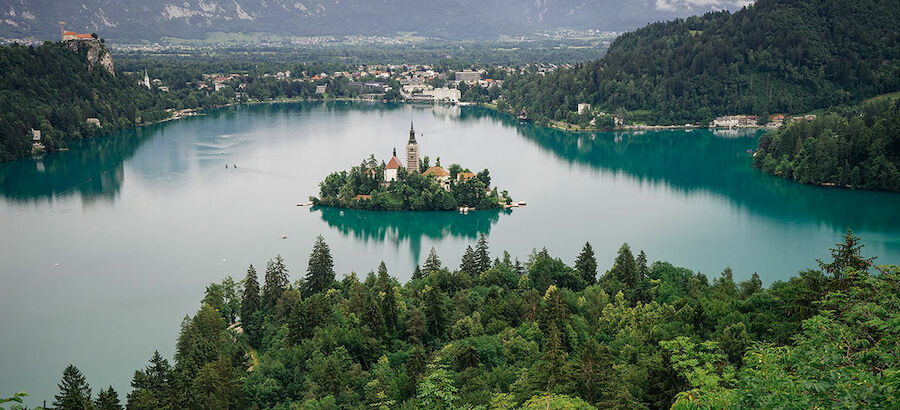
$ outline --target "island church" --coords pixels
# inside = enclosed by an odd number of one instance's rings
[[[413,172],[418,173],[419,171],[418,144],[415,138],[415,133],[412,120],[410,124],[409,140],[407,146],[407,164],[406,168],[408,172]],[[388,184],[397,180],[398,169],[403,165],[397,156],[396,148],[394,148],[392,156],[385,168],[384,181]]]
[[[409,138],[406,151],[407,155],[406,168],[407,172],[419,173],[419,148],[415,136],[415,132],[412,120],[410,124]],[[383,185],[387,186],[398,179],[398,172],[402,164],[397,155],[396,147],[394,148],[392,156],[385,167]],[[422,174],[436,179],[442,188],[447,191],[451,191],[449,173],[440,166],[432,166]],[[374,173],[370,174],[374,177]]]

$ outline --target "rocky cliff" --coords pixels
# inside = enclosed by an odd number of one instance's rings
[[[85,52],[88,65],[88,69],[92,71],[97,63],[109,73],[115,77],[115,71],[112,57],[108,48],[98,40],[71,40],[66,42],[66,46],[75,52]]]

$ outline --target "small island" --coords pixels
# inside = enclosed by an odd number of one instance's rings
[[[516,206],[506,190],[498,192],[498,187],[491,188],[491,178],[488,169],[475,173],[457,164],[452,164],[446,169],[442,168],[439,156],[434,166],[430,166],[428,157],[419,160],[419,148],[411,121],[407,151],[407,159],[405,168],[397,156],[396,148],[387,163],[377,161],[373,155],[347,171],[334,172],[321,181],[319,197],[309,197],[313,205],[370,210],[393,211],[444,211],[457,210],[461,211],[506,208]]]

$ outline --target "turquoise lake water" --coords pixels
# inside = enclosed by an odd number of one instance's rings
[[[664,260],[715,276],[729,265],[741,281],[757,271],[766,285],[815,266],[848,226],[864,239],[866,255],[877,255],[879,263],[900,263],[900,194],[805,186],[752,170],[749,149],[755,148],[757,133],[714,132],[706,130],[581,134],[519,124],[514,118],[477,107],[442,107],[335,102],[256,105],[217,110],[202,116],[146,127],[76,144],[66,153],[0,164],[0,352],[0,397],[24,389],[32,396],[29,405],[51,400],[64,367],[71,362],[84,372],[94,390],[113,384],[124,401],[133,371],[144,366],[155,349],[171,359],[180,321],[197,310],[207,284],[229,275],[241,279],[249,263],[259,268],[278,253],[284,257],[294,280],[302,277],[315,235],[322,234],[331,247],[339,277],[352,271],[364,274],[385,260],[391,274],[405,280],[433,246],[446,264],[456,268],[463,250],[483,233],[489,238],[493,257],[506,250],[523,261],[533,249],[542,247],[571,264],[586,240],[593,244],[601,270],[608,269],[623,241],[655,260]],[[393,147],[402,152],[413,119],[421,154],[478,170],[489,167],[493,183],[529,205],[513,211],[390,213],[296,207],[318,191],[317,183],[330,172],[355,165],[370,154],[387,161]]]

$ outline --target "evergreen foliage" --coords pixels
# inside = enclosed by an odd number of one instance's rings
[[[266,268],[264,285],[262,292],[262,303],[268,310],[273,310],[282,296],[288,285],[288,271],[281,256],[277,255],[274,260],[270,260],[267,264]],[[325,250],[327,252],[327,244]],[[314,253],[316,252],[314,247]]]
[[[319,197],[309,197],[314,205],[385,211],[420,211],[431,210],[440,211],[457,210],[461,205],[479,209],[496,209],[502,207],[501,199],[496,189],[490,190],[491,179],[487,170],[483,170],[470,179],[458,181],[450,179],[450,192],[445,190],[435,178],[418,173],[407,172],[404,167],[398,170],[398,179],[387,184],[384,178],[385,164],[376,162],[373,154],[358,165],[347,171],[334,172],[319,183],[320,190]],[[462,169],[458,164],[450,166]]]
[[[422,268],[423,273],[427,275],[437,271],[441,270],[442,265],[439,257],[434,247],[432,247],[429,252],[426,258]],[[477,267],[477,261],[476,264]]]
[[[100,389],[98,395],[93,404],[95,410],[121,410],[124,408],[121,404],[117,393],[111,385],[106,389]]]
[[[305,290],[305,294],[310,295],[323,291],[329,288],[334,280],[335,274],[333,268],[333,260],[329,247],[325,242],[323,237],[320,234],[316,239],[309,260],[306,278],[304,282]]]
[[[148,89],[139,85],[137,76],[117,71],[115,77],[98,63],[89,63],[88,56],[90,47],[99,47],[98,55],[108,54],[109,50],[102,44],[89,45],[78,42],[46,42],[37,47],[15,44],[0,47],[0,101],[0,106],[4,107],[0,114],[0,161],[15,159],[28,155],[32,150],[31,129],[40,130],[44,147],[51,152],[67,147],[66,142],[107,134],[143,123],[158,121],[172,116],[166,109],[209,107],[226,104],[230,101],[220,93],[207,94],[190,90],[171,94]],[[86,118],[98,118],[101,124],[100,128],[86,122]]]
[[[589,242],[586,242],[581,252],[575,262],[575,268],[578,272],[583,280],[589,285],[592,285],[596,283],[597,265],[593,250]]]
[[[475,252],[475,260],[477,267],[477,271],[473,273],[479,273],[484,272],[491,268],[491,263],[488,244],[486,238],[484,234],[480,234],[476,245]]]
[[[353,273],[302,299],[290,282],[279,305],[256,310],[263,323],[259,345],[251,347],[248,336],[228,329],[224,316],[206,303],[194,317],[185,319],[172,366],[156,352],[147,367],[135,372],[127,408],[548,408],[823,408],[840,407],[895,408],[900,334],[900,267],[874,266],[862,254],[859,240],[849,232],[835,249],[828,271],[808,270],[764,288],[757,275],[735,284],[736,273],[727,268],[711,282],[704,275],[660,261],[649,264],[645,278],[627,246],[621,247],[614,266],[598,284],[587,285],[579,271],[552,257],[546,249],[532,253],[519,276],[511,257],[506,256],[480,275],[446,269],[441,264],[400,286],[383,263],[362,282]],[[74,367],[67,369],[59,398],[90,406],[90,393],[86,381]],[[641,301],[627,296],[633,287],[644,289]],[[288,314],[277,313],[287,304]]]
[[[58,385],[59,393],[53,397],[55,398],[53,404],[54,408],[64,410],[77,410],[90,409],[92,404],[91,397],[91,390],[84,375],[75,366],[70,364],[64,369],[62,379]]]
[[[507,79],[503,86],[503,99],[511,112],[518,114],[524,109],[530,117],[540,122],[552,120],[587,123],[591,118],[579,119],[576,111],[578,103],[588,103],[607,113],[614,113],[628,121],[662,124],[707,123],[717,116],[739,114],[805,113],[816,109],[856,102],[866,98],[900,89],[900,44],[896,21],[900,20],[900,4],[875,0],[760,0],[732,14],[726,11],[656,23],[618,37],[604,56],[596,61],[547,73],[530,71]]]
[[[261,309],[260,292],[256,271],[254,267],[250,265],[243,283],[244,287],[241,300],[240,313],[242,328],[248,336],[250,345],[255,347],[259,345],[261,332],[260,307]]]
[[[894,191],[900,191],[900,99],[892,101],[883,100],[865,104],[858,108],[838,109],[810,121],[796,121],[760,137],[754,159],[754,166],[769,174],[795,180],[802,183]]]

